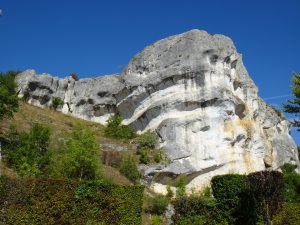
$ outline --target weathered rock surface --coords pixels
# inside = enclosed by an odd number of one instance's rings
[[[264,102],[258,95],[258,89],[250,78],[242,61],[242,56],[238,53],[231,39],[222,35],[211,35],[204,31],[192,30],[185,33],[167,38],[150,45],[132,59],[121,75],[112,75],[75,81],[71,77],[62,79],[45,74],[38,75],[32,70],[25,71],[17,77],[19,97],[24,97],[29,103],[43,107],[49,105],[53,96],[60,97],[65,101],[61,111],[83,119],[104,123],[110,115],[119,112],[124,118],[123,123],[132,126],[140,133],[150,130],[155,131],[166,154],[170,159],[171,163],[163,169],[154,171],[161,174],[186,174],[189,182],[187,189],[198,189],[208,184],[211,177],[217,174],[234,173],[248,173],[259,170],[268,169],[276,169],[285,163],[299,164],[296,146],[289,133],[288,121],[278,116],[273,109]],[[165,191],[164,182],[154,177],[152,188],[160,193]]]

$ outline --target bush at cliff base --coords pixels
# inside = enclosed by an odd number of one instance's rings
[[[299,225],[300,223],[300,203],[285,203],[283,206],[282,210],[274,217],[273,221],[273,225]]]
[[[1,177],[0,182],[0,224],[10,225],[27,224],[41,224],[45,225],[52,224],[107,224],[111,225],[118,224],[141,224],[141,217],[143,198],[143,187],[139,186],[119,186],[100,181],[81,182],[68,180],[45,180],[29,179],[25,180],[17,179],[12,179],[5,177]]]

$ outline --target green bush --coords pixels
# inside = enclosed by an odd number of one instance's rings
[[[185,196],[178,198],[173,201],[173,205],[175,210],[175,214],[172,218],[174,224],[187,225],[228,225],[227,221],[222,217],[222,213],[220,211],[217,207],[217,202],[213,198],[193,194],[195,195]]]
[[[147,197],[146,200],[146,204],[145,211],[148,213],[158,215],[162,215],[165,211],[169,203],[169,201],[165,196],[161,195],[157,195],[153,197]]]
[[[140,155],[139,159],[140,163],[144,164],[148,164],[150,160],[148,153],[146,149],[141,149],[143,150],[139,151],[139,155]]]
[[[130,127],[125,125],[122,125],[122,118],[120,115],[116,115],[111,117],[107,120],[107,124],[104,130],[104,132],[105,136],[117,139],[131,139],[135,137],[136,136],[136,132]]]
[[[57,108],[63,106],[64,102],[60,97],[53,97],[52,99],[51,108],[55,110],[57,110]]]
[[[154,149],[157,143],[157,140],[155,136],[149,131],[146,132],[142,134],[137,137],[137,143],[139,148],[147,148]]]
[[[157,215],[153,215],[151,221],[151,225],[164,225],[163,218],[162,216]]]
[[[14,115],[12,114],[17,111],[19,107],[18,98],[15,90],[17,86],[15,80],[15,76],[21,71],[9,71],[6,73],[0,73],[0,121],[4,118],[10,118]]]
[[[154,160],[156,163],[160,163],[162,161],[163,157],[163,152],[162,154],[161,150],[160,150],[156,152],[154,156]]]
[[[273,221],[273,225],[299,225],[300,223],[300,204],[298,203],[285,203],[283,206],[282,210],[274,217]]]
[[[236,221],[241,214],[242,208],[242,199],[247,187],[247,176],[243,175],[235,174],[228,174],[226,175],[220,175],[212,177],[211,183],[212,193],[218,204],[218,208],[222,211],[223,217],[227,220],[229,224],[234,224],[238,222]]]
[[[69,180],[41,180],[29,179],[23,180],[6,178],[7,182],[0,182],[0,190],[5,190],[5,195],[0,195],[0,224],[10,225],[37,224],[45,225],[56,224],[72,224],[76,225],[89,224],[103,224],[112,225],[125,224],[123,225],[141,224],[141,218],[144,188],[141,186],[128,186],[126,187],[108,184],[102,181],[84,182],[80,182]],[[4,180],[1,177],[0,181]]]
[[[34,123],[28,133],[24,132],[18,133],[12,125],[10,132],[8,136],[8,144],[4,146],[4,152],[5,160],[9,166],[14,168],[20,175],[25,176],[36,176],[41,175],[49,163],[49,155],[50,133],[50,128],[47,126],[38,123]]]
[[[137,166],[136,162],[132,156],[127,156],[129,157],[125,158],[121,164],[120,168],[120,172],[130,180],[135,183],[137,183],[139,180],[140,176],[141,176]]]
[[[284,200],[285,202],[289,202],[300,203],[300,188],[299,190],[300,184],[300,175],[295,172],[295,166],[290,164],[285,164],[282,168],[283,173],[284,185]]]
[[[183,174],[182,176],[180,176],[177,182],[176,197],[178,198],[182,197],[186,195],[186,178]]]
[[[62,146],[63,152],[60,154],[54,156],[52,160],[52,174],[54,177],[58,177],[62,176],[67,178],[84,179],[95,179],[100,177],[101,173],[101,162],[99,156],[99,146],[96,140],[96,135],[90,128],[84,127],[78,124],[74,126],[72,135],[70,139]]]

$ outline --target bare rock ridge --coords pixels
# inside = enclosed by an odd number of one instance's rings
[[[157,192],[165,192],[165,183],[160,178],[162,174],[187,174],[189,182],[187,186],[188,190],[199,189],[208,184],[212,176],[219,174],[232,173],[249,173],[255,171],[267,169],[276,169],[285,163],[291,163],[299,166],[296,146],[289,133],[289,122],[279,116],[258,95],[258,90],[243,64],[242,57],[237,51],[231,39],[222,35],[212,35],[200,30],[192,30],[185,33],[169,37],[152,44],[133,57],[121,75],[112,75],[76,80],[70,77],[63,79],[46,74],[37,75],[33,70],[28,70],[18,75],[17,79],[19,96],[34,105],[44,107],[50,105],[52,97],[59,97],[65,101],[61,112],[77,117],[98,122],[104,124],[109,117],[118,112],[124,117],[123,123],[131,126],[141,133],[150,130],[155,131],[162,147],[170,160],[170,164],[165,167],[157,167],[147,172],[151,175],[156,174],[153,178],[151,186]]]

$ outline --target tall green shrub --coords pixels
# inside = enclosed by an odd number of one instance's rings
[[[137,183],[140,177],[141,176],[137,166],[136,162],[132,156],[127,156],[129,157],[125,158],[121,164],[120,168],[120,172],[130,180],[135,183]]]
[[[241,215],[242,207],[242,199],[247,187],[247,176],[243,175],[235,174],[229,174],[223,175],[214,176],[211,181],[211,186],[213,195],[217,201],[218,207],[222,212],[223,215],[227,220],[229,224],[233,224],[237,223],[237,218]]]
[[[111,117],[107,120],[107,124],[104,130],[104,132],[105,136],[118,139],[131,139],[135,137],[136,135],[135,131],[130,127],[125,125],[122,125],[122,116],[120,115],[116,115]]]
[[[146,132],[142,134],[137,137],[137,143],[139,148],[147,148],[154,149],[157,143],[157,140],[155,136],[149,131]]]

